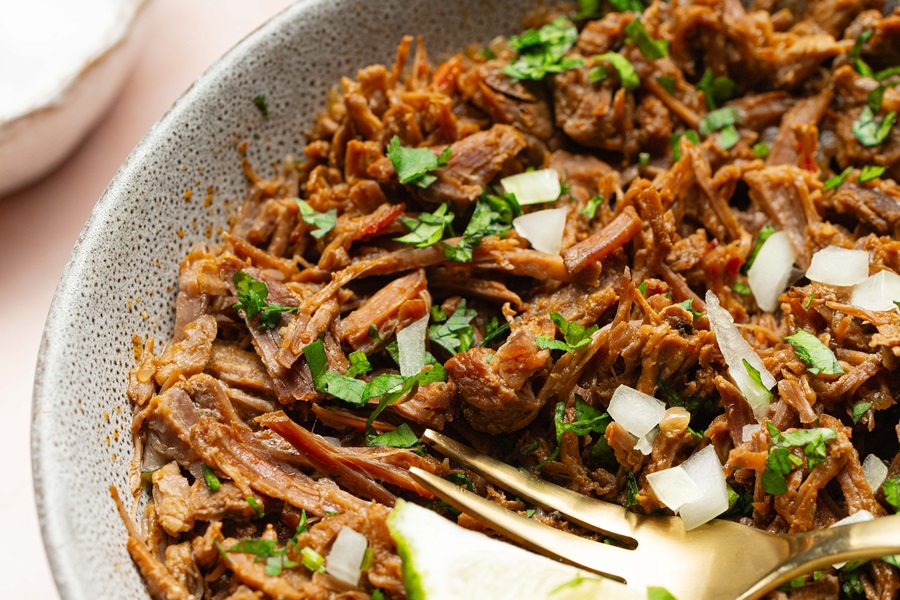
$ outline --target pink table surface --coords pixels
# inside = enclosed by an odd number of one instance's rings
[[[37,521],[31,474],[30,449],[31,399],[34,369],[45,318],[54,292],[71,249],[94,204],[125,158],[154,122],[210,64],[251,31],[290,4],[292,0],[151,0],[142,16],[139,31],[141,45],[140,56],[118,100],[102,122],[63,165],[38,183],[0,200],[0,339],[2,343],[0,366],[0,422],[5,428],[0,440],[0,455],[7,466],[0,484],[0,514],[4,515],[4,543],[0,545],[0,598],[58,599],[46,559]]]

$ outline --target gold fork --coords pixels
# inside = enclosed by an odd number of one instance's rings
[[[870,521],[794,535],[775,535],[726,520],[714,520],[687,533],[679,517],[645,516],[626,511],[623,507],[588,497],[547,482],[480,453],[435,431],[426,430],[421,440],[490,481],[545,509],[558,512],[576,524],[616,540],[616,545],[599,543],[546,526],[502,507],[422,469],[411,467],[411,474],[421,485],[454,507],[489,525],[492,529],[530,549],[581,568],[640,587],[660,585],[680,600],[753,600],[800,575],[841,562],[879,557],[900,553],[900,514]]]

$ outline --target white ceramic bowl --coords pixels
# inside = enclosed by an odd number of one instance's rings
[[[145,0],[14,0],[0,5],[0,155],[0,197],[42,176],[60,163],[100,120],[118,94],[137,55],[138,41],[133,34]]]
[[[131,410],[125,393],[128,369],[134,364],[132,335],[153,336],[163,344],[172,334],[178,263],[194,243],[216,233],[247,188],[235,144],[244,139],[254,140],[248,156],[261,173],[285,154],[299,152],[303,145],[303,134],[323,105],[327,89],[345,75],[374,62],[391,62],[402,33],[424,34],[433,59],[473,42],[486,42],[497,34],[517,32],[523,11],[533,3],[520,0],[457,0],[449,3],[430,0],[310,0],[297,3],[246,39],[203,75],[152,129],[124,163],[95,208],[74,249],[53,301],[42,342],[34,389],[33,472],[40,522],[51,567],[63,600],[131,600],[149,597],[125,549],[126,533],[108,493],[110,484],[127,491],[126,475],[132,454],[130,430]],[[261,94],[268,100],[269,116],[264,118],[251,100]],[[203,204],[209,188],[213,189],[211,206]],[[192,201],[184,202],[187,189],[193,190]]]

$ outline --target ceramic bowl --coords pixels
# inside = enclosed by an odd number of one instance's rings
[[[30,0],[6,3],[0,9],[0,92],[0,198],[48,173],[70,154],[106,113],[121,89],[138,54],[140,35],[136,28],[146,0]]]
[[[364,0],[310,0],[297,3],[252,34],[207,71],[150,131],[125,162],[96,206],[76,244],[53,301],[45,329],[35,380],[33,422],[33,472],[39,516],[49,561],[63,600],[134,600],[149,596],[125,548],[126,532],[117,515],[108,488],[114,484],[127,499],[127,473],[132,454],[131,409],[125,394],[128,370],[134,363],[134,336],[156,338],[161,347],[172,335],[178,264],[194,243],[216,239],[247,188],[235,144],[251,139],[249,158],[261,174],[269,171],[267,165],[303,148],[305,131],[323,105],[327,90],[341,78],[372,62],[391,62],[402,33],[423,34],[433,60],[473,43],[518,30],[522,14],[532,3],[519,0],[403,0],[376,2]],[[265,95],[270,110],[264,117],[251,99]]]

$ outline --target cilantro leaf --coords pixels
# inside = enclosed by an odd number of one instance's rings
[[[900,75],[900,66],[894,66],[878,71],[875,75],[875,80],[882,81],[893,76]]]
[[[458,244],[453,246],[441,241],[444,257],[448,260],[456,262],[467,262],[472,260],[472,252],[484,237],[491,236],[503,237],[510,229],[512,221],[516,216],[521,215],[521,209],[513,194],[506,193],[502,195],[483,194],[477,202],[472,216]]]
[[[267,557],[272,556],[276,549],[277,540],[256,539],[248,538],[240,541],[226,549],[226,552],[233,553],[241,553],[252,554],[261,557]]]
[[[528,29],[520,35],[509,38],[509,46],[519,54],[519,58],[505,66],[501,72],[515,79],[541,80],[549,73],[556,73],[583,66],[582,60],[565,56],[566,52],[574,45],[578,38],[578,32],[574,25],[564,17],[560,17],[538,30]]]
[[[644,57],[653,60],[663,58],[669,55],[669,42],[666,40],[655,40],[649,34],[639,18],[634,18],[625,28],[625,33],[630,40],[634,42]]]
[[[873,404],[870,402],[859,402],[854,405],[852,411],[852,419],[854,424],[857,424],[864,414],[870,410]]]
[[[884,117],[880,119],[876,118],[873,110],[867,105],[862,110],[859,117],[853,124],[852,129],[854,134],[863,146],[870,147],[879,145],[886,140],[897,118],[897,111],[891,111]]]
[[[670,145],[673,155],[673,161],[676,162],[681,159],[681,154],[680,145],[682,137],[686,138],[696,145],[700,143],[699,137],[696,131],[692,130],[688,130],[686,131],[674,134],[670,138]]]
[[[551,319],[565,338],[563,342],[546,336],[539,336],[534,339],[536,343],[540,348],[562,350],[566,352],[571,352],[590,343],[592,334],[599,329],[596,324],[587,329],[577,322],[568,323],[563,316],[556,312],[550,312]]]
[[[317,211],[305,201],[301,199],[297,199],[301,216],[305,223],[316,228],[316,229],[309,232],[316,240],[321,238],[333,229],[337,221],[337,209],[331,208],[324,213]]]
[[[594,219],[597,211],[604,200],[603,196],[597,193],[588,200],[581,212],[584,215],[590,220]]]
[[[858,181],[860,183],[864,183],[878,178],[886,171],[886,167],[882,166],[877,166],[867,165],[862,168]]]
[[[259,95],[254,97],[252,101],[260,112],[262,113],[262,115],[267,117],[269,113],[269,108],[265,96]]]
[[[257,500],[253,496],[249,496],[244,499],[250,507],[256,512],[257,518],[261,519],[265,517],[265,513],[263,509],[259,504]]]
[[[506,322],[500,325],[496,316],[492,316],[488,321],[486,327],[486,335],[480,347],[485,347],[490,343],[497,339],[510,330],[510,324]]]
[[[221,487],[221,483],[214,471],[209,466],[202,462],[202,470],[205,482],[210,492],[217,492]]]
[[[622,87],[627,91],[633,91],[640,86],[640,79],[635,69],[628,59],[620,54],[612,52],[608,52],[594,57],[598,60],[607,62],[617,71]]]
[[[405,184],[411,183],[425,189],[438,178],[430,173],[446,165],[452,153],[450,145],[439,155],[435,155],[429,148],[414,148],[402,146],[399,137],[395,135],[389,142],[387,150],[388,157],[393,165],[397,174],[400,183]]]
[[[574,19],[579,21],[593,18],[599,14],[600,6],[600,0],[579,0],[578,3],[579,7],[579,11]]]
[[[448,211],[448,204],[443,204],[432,213],[422,212],[415,218],[404,217],[399,220],[409,229],[410,233],[395,239],[395,241],[414,245],[419,248],[427,247],[437,243],[442,239],[445,229],[450,229],[455,215]]]
[[[732,107],[727,107],[711,111],[701,121],[699,127],[699,131],[701,135],[707,136],[726,127],[740,122],[740,118],[736,109]]]
[[[329,368],[323,342],[319,339],[303,348],[303,353],[310,368],[315,389],[321,393],[328,394],[357,406],[362,406],[369,400],[364,395],[368,384],[363,381],[337,373]]]
[[[852,166],[849,166],[840,173],[828,179],[824,184],[823,189],[828,190],[835,188],[844,183],[845,179],[852,171]]]
[[[462,299],[453,314],[448,319],[445,314],[443,319],[435,319],[436,323],[429,326],[428,331],[428,337],[431,342],[443,348],[452,355],[461,352],[466,352],[474,342],[474,334],[470,323],[478,315],[477,310],[466,308],[466,300]]]
[[[817,337],[802,329],[798,329],[793,335],[783,338],[794,347],[797,354],[802,360],[810,366],[808,370],[812,375],[817,375],[821,372],[827,375],[836,375],[845,373],[833,352]]]
[[[857,39],[853,47],[847,56],[852,60],[856,60],[860,55],[863,45],[871,38],[874,33],[874,30],[869,29],[862,32]]]
[[[704,313],[694,310],[692,306],[693,300],[692,298],[687,298],[689,299],[677,304],[682,308],[688,312],[694,317],[701,317]]]
[[[676,82],[674,77],[664,76],[662,77],[658,77],[657,81],[670,95],[674,95]]]
[[[382,395],[376,408],[370,415],[367,420],[367,443],[376,437],[372,428],[372,424],[375,420],[387,406],[391,405],[407,395],[416,387],[437,382],[443,382],[447,380],[447,371],[440,363],[435,363],[428,369],[422,371],[416,375],[407,378],[399,388]]]
[[[616,10],[620,11],[643,12],[644,6],[641,0],[609,0],[609,2]]]
[[[765,492],[772,495],[780,495],[787,492],[787,483],[785,477],[795,466],[799,466],[800,460],[796,457],[787,448],[773,448],[769,452],[762,478],[762,485]]]
[[[779,432],[771,423],[767,423],[772,443],[776,448],[783,449],[803,446],[803,452],[807,459],[808,466],[811,470],[824,461],[827,455],[827,442],[837,438],[836,431],[826,428],[803,429],[787,432]],[[792,459],[800,460],[792,455]],[[799,466],[799,462],[794,463]]]
[[[345,373],[345,376],[350,377],[354,377],[360,374],[365,374],[371,370],[371,365],[367,357],[363,351],[353,351],[348,357],[350,362],[350,366]]]
[[[630,507],[637,503],[636,497],[639,490],[635,476],[633,472],[629,470],[626,473],[626,507]]]
[[[732,290],[736,293],[741,295],[748,296],[752,293],[749,287],[745,283],[741,282],[737,282],[732,286]]]
[[[234,273],[232,280],[235,285],[238,296],[238,303],[232,306],[236,310],[243,310],[247,321],[257,316],[259,321],[258,330],[274,329],[280,322],[282,313],[287,312],[295,313],[300,310],[296,307],[289,307],[264,301],[268,294],[268,287],[264,282],[256,280],[249,274],[242,269]]]
[[[696,89],[704,92],[705,99],[708,109],[712,111],[726,101],[734,97],[738,91],[737,86],[734,81],[727,77],[714,77],[711,70],[707,68],[700,81],[696,86]]]
[[[752,265],[766,240],[773,234],[777,232],[775,228],[767,224],[762,227],[762,228],[758,234],[756,242],[742,269],[745,274]]]
[[[759,142],[755,144],[751,147],[755,157],[760,158],[767,158],[770,152],[769,146],[764,142]]]
[[[408,424],[404,423],[392,431],[387,431],[374,437],[368,441],[368,446],[387,446],[399,448],[410,448],[416,445],[419,440]]]
[[[734,125],[726,125],[721,131],[719,135],[719,141],[720,145],[723,150],[728,150],[740,141],[740,134]]]
[[[886,501],[894,508],[895,512],[900,512],[900,477],[894,477],[886,480],[883,484],[883,489]]]

